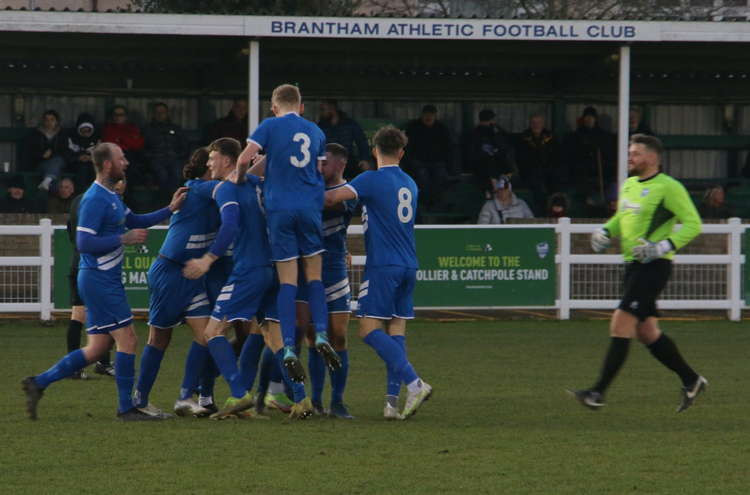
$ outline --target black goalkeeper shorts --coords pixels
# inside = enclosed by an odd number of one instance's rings
[[[70,302],[71,306],[84,306],[84,303],[79,293],[77,281],[78,269],[77,265],[71,268],[70,273],[68,274]]]
[[[624,279],[624,294],[618,308],[635,316],[642,322],[649,317],[659,317],[656,305],[656,300],[666,285],[671,274],[672,266],[671,260],[663,259],[658,259],[646,264],[631,262],[626,264]]]

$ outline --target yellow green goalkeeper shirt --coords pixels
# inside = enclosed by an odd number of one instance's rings
[[[677,250],[688,243],[700,233],[702,223],[699,215],[688,193],[682,184],[673,178],[663,173],[659,173],[649,178],[641,180],[636,176],[628,178],[623,184],[619,196],[617,212],[604,226],[612,237],[620,237],[622,251],[625,261],[633,261],[632,248],[638,244],[641,237],[655,243],[668,238]],[[673,259],[674,250],[662,257],[668,259]],[[678,223],[683,224],[679,230],[673,230]]]

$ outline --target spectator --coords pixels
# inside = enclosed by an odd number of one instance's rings
[[[219,138],[226,137],[237,139],[241,143],[245,143],[248,137],[248,122],[247,118],[248,110],[248,104],[246,99],[235,99],[229,113],[224,117],[214,122],[209,129],[207,135],[207,142],[209,143]]]
[[[453,151],[451,135],[447,127],[441,122],[437,120],[437,108],[430,104],[423,107],[420,118],[408,123],[405,131],[408,138],[405,161],[407,171],[413,176],[420,190],[419,201],[429,209],[436,204],[438,199],[438,193],[447,180]]]
[[[34,202],[25,197],[25,186],[23,177],[17,175],[10,178],[7,184],[7,193],[6,197],[0,200],[0,212],[7,213],[36,213],[38,209],[35,206]]]
[[[76,128],[69,133],[67,137],[67,147],[66,154],[67,170],[75,175],[75,185],[77,190],[83,191],[94,181],[95,174],[91,157],[91,151],[95,145],[100,142],[100,136],[95,126],[93,117],[87,113],[81,113],[78,117],[76,123]]]
[[[590,205],[605,203],[605,194],[606,186],[615,180],[616,170],[616,143],[615,136],[599,127],[598,120],[598,114],[595,108],[590,106],[585,108],[579,122],[578,129],[567,137],[565,147],[565,157],[570,180],[575,184],[579,194],[585,197],[586,203]]]
[[[62,214],[69,213],[72,201],[74,197],[75,187],[73,180],[67,177],[58,181],[55,186],[51,189],[51,193],[47,203],[47,213],[56,214]]]
[[[532,209],[538,216],[545,210],[548,193],[559,190],[561,184],[565,179],[561,171],[559,161],[559,144],[557,138],[546,128],[545,116],[537,114],[530,116],[529,127],[520,134],[517,144],[517,159],[520,178],[523,185],[531,191],[533,199]]]
[[[699,213],[703,219],[727,219],[735,216],[734,212],[726,203],[726,197],[724,189],[721,185],[715,185],[708,188],[705,192],[702,203],[699,208]]]
[[[25,145],[27,168],[41,173],[43,179],[37,188],[48,191],[53,181],[57,179],[65,166],[66,138],[60,126],[60,116],[56,110],[48,110],[43,113],[40,125],[28,136]]]
[[[520,199],[512,191],[512,187],[509,179],[505,175],[496,182],[495,189],[495,197],[487,201],[483,206],[480,212],[477,224],[504,224],[508,218],[534,218],[534,215],[524,200]]]
[[[569,201],[566,195],[561,192],[556,192],[551,195],[548,200],[547,213],[547,217],[554,218],[569,217]]]
[[[629,115],[629,136],[636,134],[655,135],[653,131],[646,123],[642,121],[642,116],[641,109],[634,106],[630,108]]]
[[[318,125],[325,134],[327,143],[338,143],[345,147],[349,153],[349,157],[344,174],[349,180],[360,172],[370,169],[370,147],[367,139],[360,125],[338,108],[337,100],[324,100],[320,106],[320,118]]]
[[[491,109],[483,109],[479,114],[479,123],[473,130],[469,141],[468,160],[478,186],[485,193],[488,199],[492,196],[493,189],[491,178],[496,178],[504,174],[513,174],[516,170],[515,156],[510,136],[506,131],[496,125],[495,114]]]
[[[133,186],[138,185],[145,185],[146,181],[143,166],[145,160],[142,152],[144,147],[144,139],[138,126],[128,121],[128,111],[123,105],[116,105],[111,111],[111,120],[104,126],[102,134],[102,141],[118,144],[122,149],[129,164],[126,170],[126,177],[129,184]],[[133,192],[133,187],[128,187],[126,194],[126,203],[132,207],[141,205],[135,205],[133,195],[128,193]]]
[[[168,199],[179,186],[182,176],[182,166],[188,155],[188,146],[186,137],[181,127],[171,122],[168,106],[162,102],[154,104],[152,121],[144,129],[145,146],[144,150],[151,169],[155,176],[161,195]]]

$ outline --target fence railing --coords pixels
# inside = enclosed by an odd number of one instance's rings
[[[746,307],[742,291],[745,258],[742,252],[742,236],[747,226],[734,217],[725,224],[703,224],[703,234],[726,235],[726,254],[680,254],[675,256],[675,276],[658,303],[661,309],[692,310],[726,310],[730,319],[736,321],[741,318],[741,310]],[[554,306],[546,306],[547,309],[556,309],[560,319],[568,319],[572,309],[609,310],[617,307],[621,281],[622,259],[619,254],[574,254],[572,236],[591,233],[598,224],[575,224],[564,218],[555,224],[511,225],[494,226],[501,229],[528,228],[552,228],[557,234],[557,253],[555,258],[558,274],[558,295]],[[39,313],[41,320],[49,320],[54,306],[52,299],[52,271],[54,263],[52,248],[54,226],[49,219],[41,219],[38,225],[0,226],[0,236],[38,236],[38,256],[0,256],[0,313]],[[350,275],[355,299],[366,256],[353,256]],[[469,225],[418,226],[418,228],[442,228],[469,229],[478,227]],[[352,236],[362,236],[362,226],[350,226],[348,232]],[[501,309],[513,309],[503,305]],[[479,228],[494,228],[488,225]]]

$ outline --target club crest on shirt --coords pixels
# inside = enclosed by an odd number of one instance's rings
[[[116,203],[113,202],[112,205],[114,211],[115,209],[116,211],[117,207]]]
[[[644,188],[641,192],[641,197],[644,197],[648,195],[650,191],[648,188]]]

